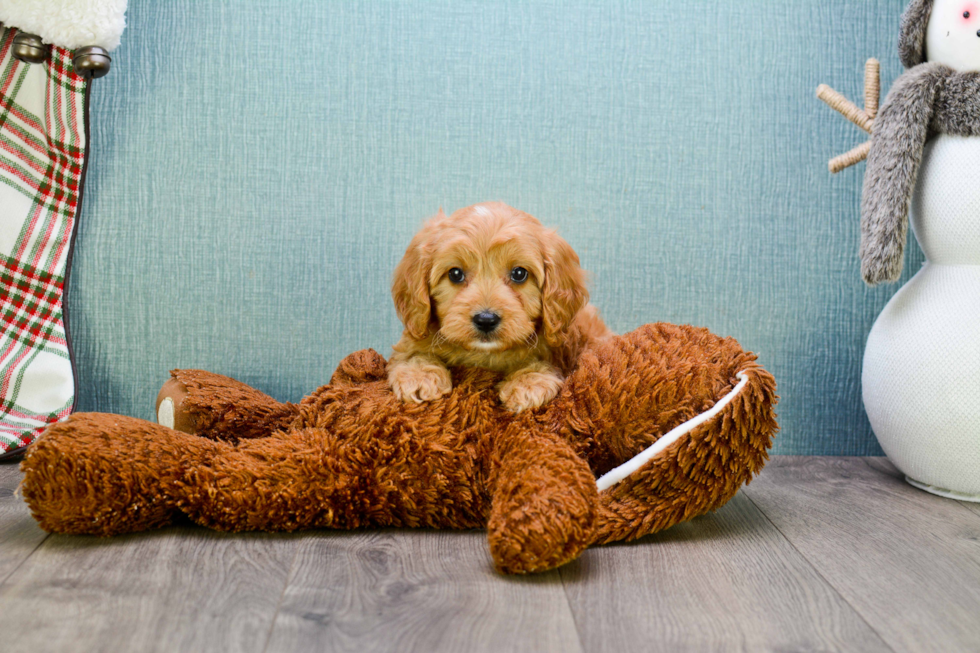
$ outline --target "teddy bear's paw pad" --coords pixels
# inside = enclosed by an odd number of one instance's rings
[[[157,423],[168,428],[173,429],[174,427],[174,404],[172,398],[166,396],[159,404],[157,410]]]
[[[157,423],[168,428],[194,435],[197,431],[195,418],[186,411],[185,401],[188,396],[187,388],[175,378],[171,378],[163,384],[156,400],[156,413]]]

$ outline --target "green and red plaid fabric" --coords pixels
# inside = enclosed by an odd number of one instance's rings
[[[70,52],[54,46],[49,60],[42,64],[25,64],[12,57],[13,29],[0,29],[0,455],[28,446],[47,425],[67,416],[74,406],[75,385],[64,318],[63,297],[76,216],[79,207],[86,153],[86,80],[73,72]]]

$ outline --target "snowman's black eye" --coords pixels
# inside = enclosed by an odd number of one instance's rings
[[[963,12],[963,16],[965,19],[969,19],[971,14],[970,13],[968,10]]]
[[[515,267],[510,274],[510,278],[512,282],[519,284],[523,283],[527,280],[528,272],[525,268],[521,267]]]
[[[461,268],[455,267],[450,269],[448,273],[448,277],[451,282],[455,284],[461,284],[465,279],[465,273]]]

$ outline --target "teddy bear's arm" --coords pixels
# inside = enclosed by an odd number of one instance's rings
[[[276,430],[288,428],[299,412],[299,407],[295,404],[279,402],[259,391],[231,378],[205,371],[188,369],[171,371],[171,378],[162,387],[157,399],[157,411],[158,423],[176,430],[216,440],[235,441],[268,436]]]
[[[932,117],[937,93],[951,71],[941,65],[926,63],[909,70],[897,80],[888,95],[874,123],[872,141],[864,181],[862,200],[860,257],[863,277],[869,285],[898,280],[902,270],[904,248],[907,235],[908,211]]]

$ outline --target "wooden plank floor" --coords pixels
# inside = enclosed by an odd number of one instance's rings
[[[428,651],[978,651],[980,640],[980,506],[935,497],[908,486],[885,459],[778,457],[741,493],[721,510],[635,543],[596,548],[560,570],[532,577],[510,578],[494,574],[482,532],[389,531],[228,535],[188,526],[110,539],[45,535],[35,524],[15,490],[21,476],[16,464],[0,463],[0,613],[5,617],[1,651]]]

